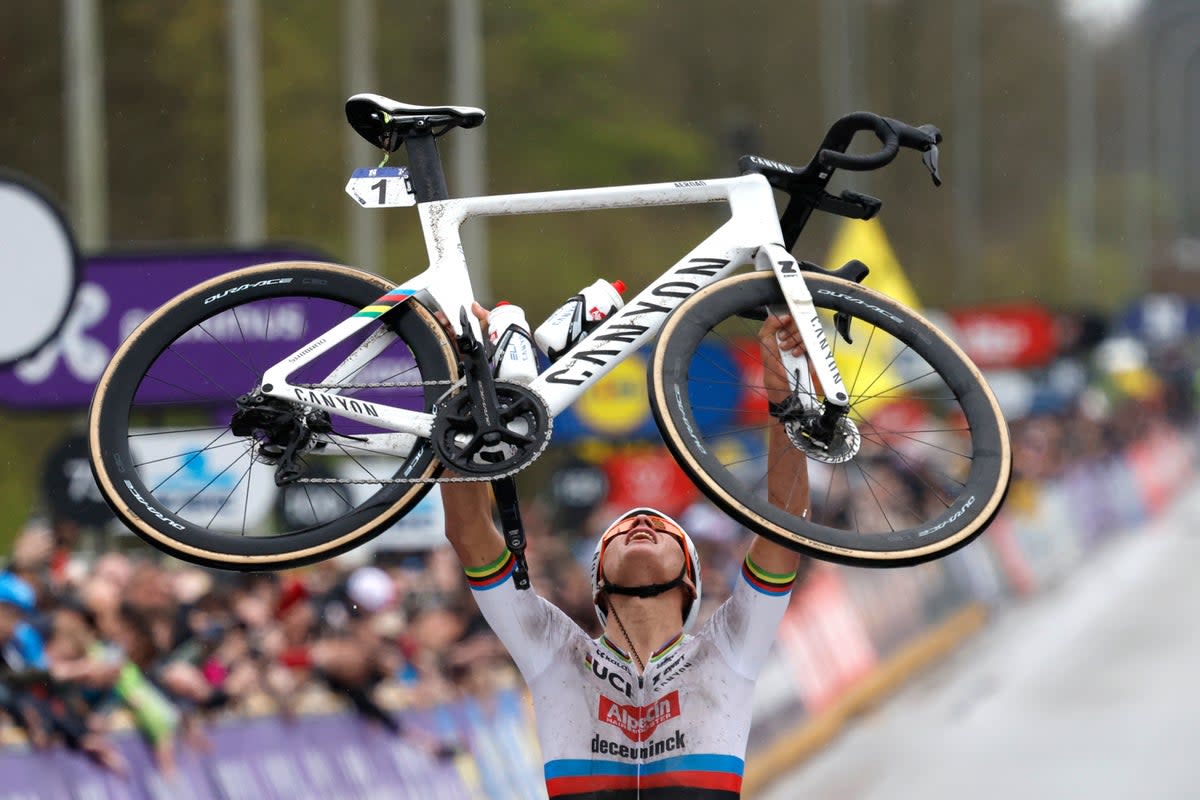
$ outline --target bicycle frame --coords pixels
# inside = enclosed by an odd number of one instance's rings
[[[416,437],[430,436],[435,415],[291,385],[289,375],[372,322],[398,302],[411,302],[415,292],[426,292],[445,313],[456,334],[461,331],[457,312],[475,300],[460,236],[461,224],[472,217],[728,202],[731,218],[530,383],[555,417],[576,401],[587,389],[658,332],[669,314],[691,294],[748,264],[775,271],[808,353],[821,355],[810,360],[829,401],[844,404],[847,396],[811,297],[795,259],[785,250],[772,188],[761,174],[749,174],[733,178],[448,199],[417,204],[430,262],[428,268],[268,369],[264,375],[262,393],[279,398],[323,407],[333,414],[397,431],[401,436],[385,434],[372,437],[376,446],[404,455]],[[344,361],[321,383],[331,383],[349,376],[388,344],[392,335],[381,328]],[[476,336],[481,336],[477,320],[468,313],[468,320]],[[810,393],[801,391],[801,403],[815,404]],[[790,370],[806,381],[808,370]]]

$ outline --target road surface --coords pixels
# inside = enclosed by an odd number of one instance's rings
[[[759,795],[766,800],[1016,800],[1200,799],[1200,482],[1184,493],[1164,516],[1141,533],[1110,541],[1056,588],[996,613],[989,625],[944,662],[925,673],[875,711],[851,724],[830,745]]]

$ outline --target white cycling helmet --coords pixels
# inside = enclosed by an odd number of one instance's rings
[[[603,534],[599,537],[592,558],[591,573],[592,591],[595,610],[602,627],[607,625],[607,613],[599,598],[606,587],[601,583],[600,564],[601,553],[606,534],[615,526],[622,521],[642,514],[663,519],[675,527],[682,535],[682,541],[685,551],[685,561],[683,573],[675,580],[653,588],[664,587],[652,593],[656,594],[674,586],[685,576],[690,578],[695,589],[695,594],[684,612],[683,630],[687,633],[694,624],[699,614],[702,583],[699,555],[693,542],[681,525],[665,513],[650,507],[637,507],[624,513],[607,526]]]

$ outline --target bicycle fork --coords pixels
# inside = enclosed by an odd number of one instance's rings
[[[856,427],[848,417],[849,396],[799,261],[780,245],[765,245],[755,255],[755,269],[773,271],[780,285],[788,313],[795,323],[807,353],[798,357],[781,349],[780,354],[782,364],[787,373],[791,394],[777,415],[785,425],[794,443],[809,455],[823,461],[839,463],[854,456],[861,441]],[[837,333],[850,341],[847,319],[834,319]],[[846,271],[846,277],[859,281],[865,273],[865,267],[853,261],[858,266]],[[819,402],[817,394],[818,386],[825,400]]]

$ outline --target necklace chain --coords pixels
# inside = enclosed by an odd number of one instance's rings
[[[639,654],[620,617],[616,610],[615,604],[610,603],[610,610],[617,622],[623,636],[631,652],[639,667],[641,673],[645,672],[645,665]]]

